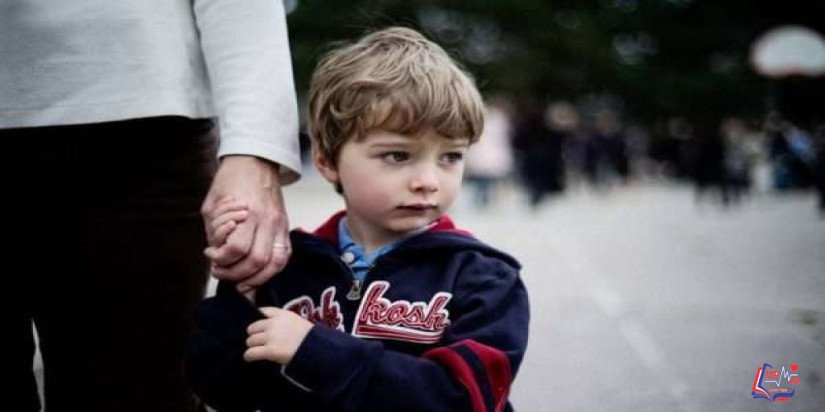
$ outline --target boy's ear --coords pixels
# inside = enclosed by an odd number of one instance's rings
[[[331,160],[326,157],[317,147],[313,147],[312,152],[313,160],[316,168],[326,180],[333,184],[339,184],[339,179],[337,169]]]

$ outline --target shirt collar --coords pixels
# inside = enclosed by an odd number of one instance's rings
[[[351,258],[343,260],[352,267],[371,267],[378,258],[394,249],[400,243],[404,240],[430,229],[433,225],[431,224],[415,230],[392,242],[377,249],[371,253],[366,253],[365,249],[353,239],[346,225],[347,217],[342,217],[338,223],[338,238],[339,242],[338,247],[343,256],[348,252],[352,254]],[[350,263],[345,261],[350,259]]]

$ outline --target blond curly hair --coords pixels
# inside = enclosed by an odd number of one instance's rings
[[[368,34],[356,42],[332,50],[321,60],[312,76],[308,109],[308,128],[315,150],[335,164],[342,145],[350,139],[362,139],[369,131],[380,130],[414,136],[431,131],[452,139],[466,138],[472,143],[477,140],[483,129],[483,101],[471,77],[456,64],[442,48],[412,29],[400,27],[392,27]]]

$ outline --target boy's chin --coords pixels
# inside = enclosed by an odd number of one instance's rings
[[[428,225],[434,218],[423,216],[418,216],[416,217],[407,217],[395,219],[387,224],[386,228],[390,231],[399,235],[402,236],[406,234],[420,229]]]

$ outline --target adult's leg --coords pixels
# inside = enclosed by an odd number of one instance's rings
[[[41,407],[34,370],[35,341],[32,326],[33,312],[42,293],[47,273],[42,263],[45,257],[37,246],[44,226],[42,216],[44,208],[38,206],[43,202],[42,192],[46,182],[37,178],[38,174],[43,174],[43,165],[47,155],[35,129],[1,129],[0,140],[3,144],[4,159],[0,164],[0,186],[3,190],[4,199],[0,204],[0,211],[5,221],[4,228],[5,244],[3,256],[5,269],[4,286],[5,295],[3,309],[4,348],[0,353],[2,357],[0,372],[4,386],[4,402],[21,411],[39,411]]]
[[[8,292],[19,297],[8,300],[15,301],[22,297],[19,304],[11,303],[8,308],[9,319],[8,328],[4,334],[7,341],[7,347],[1,352],[3,357],[3,366],[2,378],[5,383],[7,398],[3,401],[14,406],[15,410],[30,412],[40,411],[40,402],[33,367],[33,358],[35,350],[32,328],[32,322],[25,296],[26,291],[22,288],[12,287]]]
[[[47,412],[67,410],[102,411],[193,411],[196,403],[183,378],[183,351],[191,329],[191,311],[204,294],[208,267],[202,252],[206,242],[198,209],[214,173],[216,137],[202,125],[178,117],[110,123],[60,129],[55,162],[63,172],[55,176],[53,229],[46,242],[48,249],[61,248],[51,265],[50,290],[38,304],[35,319],[40,335],[45,369],[45,401]]]

